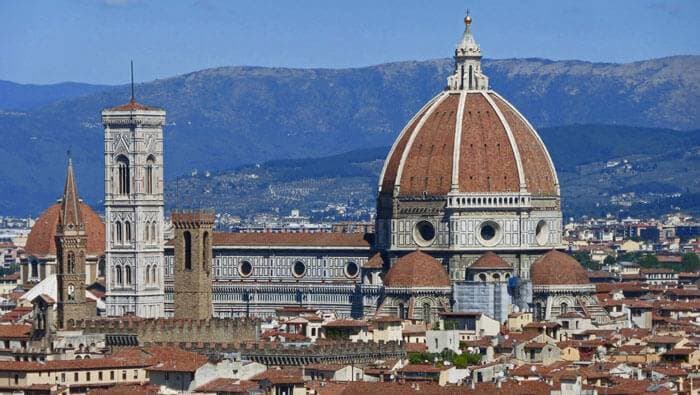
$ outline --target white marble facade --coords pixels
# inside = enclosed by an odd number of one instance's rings
[[[147,108],[133,103],[103,111],[102,118],[105,130],[105,193],[107,315],[114,316],[133,314],[142,317],[161,317],[164,313],[163,196],[163,126],[165,122],[165,111]]]

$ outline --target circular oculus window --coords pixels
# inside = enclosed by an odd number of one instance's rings
[[[413,236],[414,240],[418,245],[423,246],[429,246],[434,241],[435,237],[435,228],[433,224],[429,221],[424,220],[417,223],[414,227]]]
[[[548,222],[544,220],[540,220],[536,226],[535,234],[536,240],[539,245],[544,245],[548,243],[549,239],[549,231]]]
[[[239,266],[238,271],[239,269],[239,274],[243,277],[249,277],[252,273],[252,264],[248,261],[243,261]]]
[[[478,236],[480,243],[484,245],[491,246],[495,245],[499,242],[501,234],[500,233],[500,226],[496,222],[490,221],[485,221],[480,225],[479,230]]]
[[[359,272],[359,267],[356,263],[351,261],[346,264],[345,269],[345,275],[348,277],[352,278],[357,277],[357,276]]]
[[[296,261],[293,265],[292,270],[292,274],[296,277],[303,277],[306,271],[306,267],[304,263],[300,261]]]

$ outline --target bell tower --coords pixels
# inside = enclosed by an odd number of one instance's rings
[[[104,145],[105,165],[105,177],[106,275],[107,315],[112,316],[131,314],[147,318],[163,317],[164,311],[164,243],[163,234],[164,212],[163,183],[163,127],[165,123],[165,111],[140,104],[134,99],[132,78],[132,98],[127,104],[104,110],[102,116],[105,133]]]
[[[201,320],[211,318],[213,313],[212,300],[212,248],[213,228],[215,217],[212,212],[199,211],[188,213],[172,213],[172,222],[175,230],[174,289],[175,318]]]
[[[71,159],[69,158],[66,178],[57,227],[56,237],[57,273],[57,301],[58,325],[61,329],[66,328],[68,321],[82,319],[95,314],[95,303],[86,303],[85,292],[85,255],[87,243],[87,239]]]

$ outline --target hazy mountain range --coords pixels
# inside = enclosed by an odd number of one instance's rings
[[[388,147],[407,120],[430,98],[444,87],[452,62],[445,59],[419,62],[403,62],[353,69],[295,69],[248,67],[225,67],[205,70],[137,85],[138,101],[168,110],[168,124],[165,131],[167,178],[209,170],[216,173],[274,159],[320,157],[368,147]],[[582,127],[541,129],[563,141],[550,147],[560,171],[566,171],[568,158],[575,157],[579,167],[619,157],[622,149],[627,156],[650,146],[657,150],[639,159],[672,167],[660,173],[642,174],[649,188],[675,184],[682,169],[678,166],[696,161],[700,100],[700,56],[681,56],[624,64],[612,64],[534,59],[485,60],[484,68],[493,88],[506,97],[538,128],[577,124],[622,125],[626,127]],[[0,179],[4,181],[0,196],[0,213],[36,215],[60,194],[65,162],[65,150],[72,150],[81,194],[99,209],[102,193],[103,134],[99,111],[128,101],[128,85],[115,87],[68,84],[45,86],[24,85],[2,82],[0,86]],[[613,192],[600,183],[580,185],[586,196]],[[680,151],[669,158],[656,157],[671,152],[676,140]],[[581,133],[578,145],[571,144],[569,133]],[[575,177],[569,183],[575,185],[582,180]],[[691,194],[694,187],[680,185]]]
[[[622,215],[656,215],[668,213],[677,207],[700,214],[700,130],[683,132],[666,129],[629,127],[613,125],[571,125],[571,126],[543,128],[539,131],[555,163],[562,188],[562,207],[567,216],[590,215],[602,215],[623,211]],[[389,146],[352,151],[321,158],[275,160],[256,165],[248,165],[227,171],[187,175],[167,184],[166,199],[177,208],[213,207],[218,211],[243,216],[275,209],[282,214],[288,214],[291,209],[297,208],[308,214],[316,211],[315,218],[324,218],[336,214],[333,210],[323,211],[330,204],[347,206],[349,211],[374,208],[378,177]]]

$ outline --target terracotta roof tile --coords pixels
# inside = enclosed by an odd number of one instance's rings
[[[258,374],[251,379],[252,382],[268,381],[273,384],[300,384],[304,382],[301,369],[293,368],[288,368],[284,369],[269,369],[264,372]]]
[[[55,203],[42,213],[35,223],[28,236],[25,248],[25,254],[37,257],[56,256],[56,242],[55,238],[61,207],[61,203]],[[85,224],[85,231],[87,238],[87,255],[99,256],[104,254],[105,242],[105,228],[102,220],[86,203],[80,203],[80,208]]]
[[[584,285],[589,284],[589,279],[586,271],[577,260],[567,254],[556,250],[552,250],[547,253],[535,261],[531,268],[531,278],[533,285]]]
[[[30,325],[25,325],[17,324],[19,325],[12,324],[7,325],[0,325],[0,339],[27,339],[31,336],[32,326]]]
[[[479,93],[472,93],[467,95],[462,126],[459,169],[459,192],[512,192],[519,191],[519,178],[516,159],[505,129],[498,116],[486,98]]]
[[[421,128],[414,131],[414,137],[405,160],[400,182],[400,195],[419,195],[425,192],[431,195],[445,195],[450,191],[453,160],[453,151],[456,117],[458,111],[459,95],[450,93],[446,98],[434,106]]]
[[[160,109],[144,105],[137,102],[132,98],[128,103],[114,107],[108,109],[108,111],[139,111],[137,110],[144,111],[159,111]]]
[[[195,389],[195,392],[220,393],[247,393],[251,390],[257,388],[257,384],[251,381],[225,378],[218,378],[202,385]]]
[[[55,360],[43,362],[15,361],[11,361],[0,363],[0,371],[58,371],[63,370],[67,371],[95,369],[135,367],[145,367],[149,366],[151,362],[145,359],[140,359],[116,357],[75,360]]]
[[[511,270],[512,266],[506,261],[495,253],[491,251],[487,251],[472,264],[468,269],[504,269]]]
[[[149,367],[148,371],[179,372],[194,372],[209,361],[206,356],[193,352],[187,351],[174,347],[149,347],[144,349],[148,353],[154,356],[159,362]]]
[[[318,395],[426,395],[443,395],[474,394],[476,393],[464,386],[441,386],[436,383],[429,382],[413,383],[387,382],[356,382],[341,383],[327,382],[322,383],[316,382],[310,382],[307,386],[317,391]]]
[[[394,149],[389,154],[381,183],[381,194],[392,194],[401,165],[400,194],[413,196],[425,193],[432,195],[444,195],[449,192],[453,182],[452,175],[455,134],[460,95],[448,91],[439,95],[415,117],[395,143]],[[520,190],[520,179],[515,154],[504,124],[487,98],[479,92],[467,92],[462,119],[459,153],[459,192],[515,192]],[[544,145],[540,143],[536,133],[513,108],[492,93],[491,97],[509,125],[522,160],[525,179],[532,194],[552,196],[557,194],[556,176],[552,171],[552,165]]]
[[[159,394],[160,387],[155,385],[145,384],[119,384],[108,388],[98,388],[90,389],[89,394],[92,395],[121,395],[125,394],[134,395],[155,395]]]
[[[322,325],[327,328],[365,328],[369,326],[367,322],[359,320],[345,319],[341,319],[332,321]]]
[[[557,176],[552,173],[551,164],[545,147],[538,140],[536,132],[529,127],[525,121],[516,113],[515,109],[508,105],[495,94],[490,94],[502,113],[510,127],[519,150],[522,161],[528,191],[534,195],[538,195],[553,196],[557,194],[557,190],[555,182]]]
[[[439,366],[435,366],[428,364],[409,364],[398,370],[398,372],[405,373],[437,373],[441,372],[450,368],[450,367]]]
[[[450,287],[450,280],[442,264],[431,256],[421,251],[414,251],[398,259],[393,265],[385,277],[384,282],[385,286],[390,287]]]
[[[364,268],[375,269],[382,269],[384,264],[384,261],[380,253],[375,253],[363,266]]]

